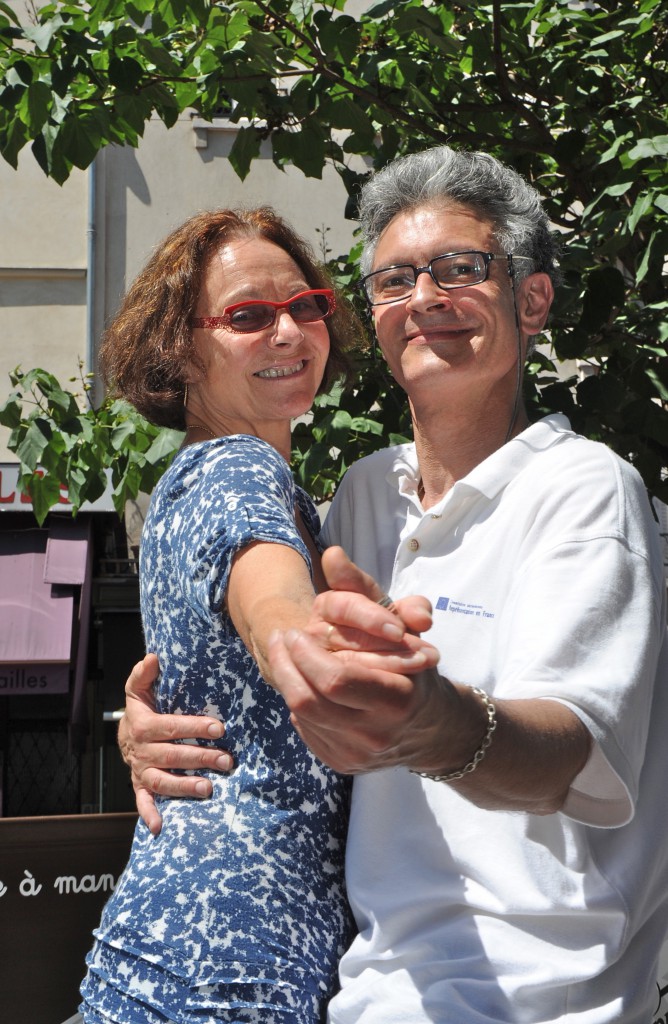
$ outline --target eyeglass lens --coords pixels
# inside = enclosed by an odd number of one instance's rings
[[[369,301],[373,304],[395,301],[409,296],[415,286],[418,272],[428,272],[438,287],[445,289],[464,287],[481,283],[486,279],[489,260],[485,258],[487,254],[480,252],[464,252],[437,257],[430,262],[427,267],[419,268],[407,264],[378,271],[368,276],[364,283]]]
[[[231,305],[225,308],[221,316],[193,318],[190,326],[207,329],[226,328],[238,333],[248,333],[265,329],[274,323],[279,310],[288,310],[292,318],[297,322],[308,323],[322,320],[331,315],[336,309],[335,293],[330,289],[306,290],[283,302],[252,300]]]
[[[229,312],[229,320],[231,328],[239,331],[246,332],[261,330],[271,325],[275,321],[278,309],[284,308],[288,310],[292,318],[298,322],[305,323],[317,321],[325,318],[332,311],[329,297],[325,294],[302,293],[285,303],[250,303],[238,306]]]

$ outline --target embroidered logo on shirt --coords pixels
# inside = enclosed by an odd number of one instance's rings
[[[453,614],[457,614],[487,619],[494,619],[495,613],[484,610],[483,606],[478,604],[473,604],[455,600],[448,597],[440,596],[436,602],[436,610],[447,611]]]

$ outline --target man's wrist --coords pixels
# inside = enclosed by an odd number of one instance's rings
[[[438,774],[410,769],[411,773],[433,781],[446,783],[457,781],[474,772],[485,756],[492,741],[493,735],[497,727],[496,706],[484,691],[476,687],[470,687],[471,692],[480,698],[486,713],[486,723],[485,732],[471,759],[462,767],[443,774]]]

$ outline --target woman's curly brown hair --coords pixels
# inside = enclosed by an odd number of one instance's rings
[[[203,368],[196,354],[190,322],[193,317],[210,257],[217,249],[241,237],[258,237],[273,243],[287,252],[297,264],[310,288],[332,288],[333,284],[311,249],[273,209],[267,206],[254,209],[225,209],[197,214],[171,233],[157,248],[153,256],[131,285],[118,312],[104,335],[100,353],[101,368],[106,384],[114,394],[127,400],[153,424],[185,430],[184,391],[193,367]],[[347,384],[353,375],[348,353],[362,340],[363,330],[348,304],[337,294],[337,308],[327,323],[330,339],[330,351],[319,393],[327,391],[337,379]]]

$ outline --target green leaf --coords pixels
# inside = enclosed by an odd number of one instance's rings
[[[254,127],[242,127],[237,134],[229,155],[230,164],[239,178],[243,181],[249,172],[252,160],[258,156],[260,151],[261,137],[259,131]]]
[[[325,151],[325,135],[317,119],[313,117],[307,120],[300,132],[296,133],[291,141],[290,152],[292,163],[310,177],[321,178],[326,156]]]
[[[84,116],[68,116],[63,123],[59,141],[64,157],[72,164],[81,169],[85,169],[91,164],[106,138],[105,114],[101,109]]]
[[[119,57],[113,55],[109,63],[109,76],[110,84],[125,91],[132,91],[138,86],[144,74],[144,69],[140,63],[135,59],[129,56]]]
[[[617,268],[610,266],[604,266],[594,270],[589,276],[587,283],[587,289],[584,296],[583,307],[580,323],[580,327],[587,332],[595,332],[608,322],[614,308],[623,306],[625,299],[625,291],[623,275]]]
[[[350,422],[350,429],[356,432],[379,435],[383,435],[383,428],[382,424],[368,417],[354,417]]]
[[[361,31],[361,26],[356,20],[346,15],[341,15],[333,19],[327,11],[319,10],[314,17],[314,21],[318,28],[318,39],[323,51],[329,60],[336,60],[346,66],[354,61],[360,41]]]
[[[641,195],[636,201],[631,212],[628,217],[626,222],[626,226],[629,232],[635,233],[639,222],[648,214],[650,213],[655,202],[655,195],[652,191]]]
[[[165,462],[164,469],[182,443],[184,436],[182,432],[165,429],[161,430],[145,454],[147,462],[154,466]]]
[[[636,273],[636,282],[640,283],[646,278],[656,258],[655,253],[660,247],[660,240],[662,240],[662,235],[658,232],[653,232],[645,246],[642,258]],[[659,255],[662,260],[665,250]]]
[[[47,474],[35,474],[30,480],[27,490],[32,502],[32,510],[39,525],[43,525],[47,515],[53,506],[58,504],[60,496],[60,484],[57,479]]]
[[[6,17],[8,21],[14,25],[18,26],[20,23],[15,11],[7,4],[3,2],[0,2],[0,10]]]
[[[136,433],[136,424],[130,419],[121,421],[114,426],[111,431],[110,440],[111,446],[114,451],[119,451],[128,446],[134,441]]]
[[[43,453],[50,440],[51,432],[47,421],[40,417],[31,422],[16,452],[20,462],[30,470],[35,471],[40,465]]]
[[[48,117],[51,104],[51,90],[47,84],[41,81],[36,81],[31,83],[25,91],[17,107],[17,112],[32,134],[36,134],[41,130]]]
[[[380,19],[393,11],[402,0],[379,0],[365,10],[364,15],[366,18],[375,19]]]
[[[628,153],[628,157],[631,161],[636,162],[643,159],[668,156],[668,135],[663,135],[652,138],[641,139]]]
[[[146,123],[151,117],[151,103],[148,97],[140,93],[135,95],[118,95],[114,98],[113,105],[114,112],[121,122],[139,136],[143,135]]]
[[[63,27],[64,23],[62,18],[57,14],[40,24],[24,26],[24,34],[26,38],[32,42],[37,50],[47,52],[53,39]]]
[[[21,409],[20,396],[18,392],[12,392],[0,407],[0,424],[12,429],[18,426],[21,421]]]

